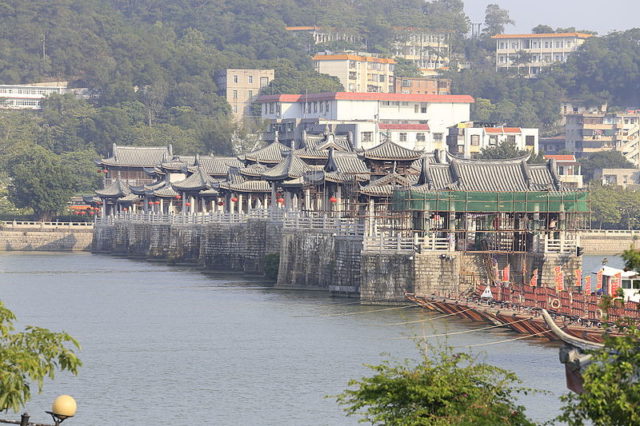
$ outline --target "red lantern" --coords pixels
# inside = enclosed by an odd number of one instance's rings
[[[150,204],[150,206],[154,204],[154,202],[153,201],[149,201],[148,204],[149,206]]]
[[[332,203],[336,203],[338,201],[336,197],[333,196],[329,198],[329,201]]]
[[[89,214],[90,215],[94,215],[95,213],[93,211],[89,211],[88,215]]]
[[[285,200],[285,199],[281,197],[282,198],[278,198],[277,201],[280,204],[284,204]]]
[[[108,172],[108,170],[107,169],[103,169],[102,172],[102,173],[107,174]]]
[[[236,201],[237,203],[238,199],[237,197],[233,197],[232,196],[231,201],[235,203]]]
[[[87,213],[84,211],[80,211],[79,213],[80,215],[84,215]]]
[[[174,197],[179,200],[182,198],[181,195],[179,195],[179,194]]]
[[[188,207],[192,205],[191,204],[190,202],[186,202],[185,205],[186,206]]]
[[[155,205],[159,205],[160,203],[160,201],[155,201],[154,203]]]
[[[124,212],[128,211],[128,209],[126,206],[124,209],[123,207],[123,211],[126,211]],[[94,213],[89,213],[92,214]]]
[[[217,204],[220,206],[223,206],[224,205],[224,201],[221,200],[220,202],[219,200]]]

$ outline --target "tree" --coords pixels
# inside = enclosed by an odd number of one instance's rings
[[[394,77],[422,77],[421,73],[415,62],[401,58],[396,58],[396,64],[394,70]]]
[[[554,33],[554,31],[552,27],[547,25],[541,24],[538,25],[532,29],[532,33],[537,34],[543,34]]]
[[[18,208],[31,208],[38,220],[50,220],[53,215],[59,212],[64,208],[76,189],[77,181],[74,177],[74,171],[64,166],[59,157],[43,148],[38,146],[27,146],[9,160],[9,199]]]
[[[518,387],[520,382],[514,373],[479,362],[467,353],[454,353],[451,348],[445,348],[436,353],[425,353],[419,363],[414,366],[408,361],[396,364],[386,361],[379,365],[369,366],[375,373],[372,377],[349,381],[350,388],[337,396],[337,400],[344,408],[347,415],[360,415],[373,424],[404,425],[497,424],[508,425],[529,425],[533,424],[525,415],[525,408],[517,404],[516,395],[530,390]]]
[[[579,426],[587,424],[602,425],[627,425],[640,424],[640,380],[640,331],[636,325],[632,325],[624,329],[624,336],[615,337],[604,333],[604,348],[592,352],[592,361],[583,373],[584,385],[584,392],[580,394],[569,394],[562,397],[564,404],[559,420],[571,425]],[[635,268],[639,265],[634,262]]]
[[[485,15],[485,26],[483,33],[488,36],[492,36],[504,33],[504,29],[506,25],[513,25],[516,23],[509,16],[509,11],[502,9],[496,4],[490,4],[486,6]]]
[[[518,158],[523,156],[529,153],[529,151],[523,150],[519,150],[514,142],[505,141],[505,142],[500,143],[495,146],[491,147],[482,148],[477,158],[484,159],[505,159]]]
[[[15,315],[0,300],[0,372],[0,411],[11,409],[16,411],[20,410],[31,397],[31,384],[35,382],[41,392],[45,378],[53,379],[57,370],[70,372],[76,374],[82,364],[73,349],[80,349],[80,345],[73,337],[63,332],[53,332],[44,328],[28,326],[21,332],[14,332]]]
[[[597,152],[590,155],[586,158],[580,161],[582,172],[586,182],[592,181],[596,170],[606,168],[634,168],[634,165],[630,161],[625,158],[623,154],[618,151],[604,151],[602,152]]]

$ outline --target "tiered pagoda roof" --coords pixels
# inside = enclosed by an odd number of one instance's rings
[[[290,151],[286,158],[272,168],[264,172],[262,176],[267,180],[274,181],[281,181],[291,179],[301,178],[305,172],[312,169],[312,167],[308,165],[299,157]]]
[[[195,165],[188,171],[194,172],[198,168],[202,168],[209,176],[220,177],[224,177],[228,174],[230,167],[243,167],[244,164],[234,157],[201,156],[196,156]]]
[[[376,197],[390,197],[392,194],[394,189],[401,187],[405,188],[414,185],[418,179],[415,175],[404,176],[395,172],[393,172],[371,182],[369,184],[360,188],[360,194]]]
[[[389,140],[388,140],[378,145],[360,152],[359,154],[362,158],[370,160],[387,161],[414,161],[420,158],[424,155],[424,151],[412,150],[401,146]]]
[[[243,155],[238,157],[239,159],[249,163],[276,164],[280,163],[287,152],[291,150],[291,148],[275,140],[274,142],[265,147]]]
[[[125,182],[118,178],[115,178],[110,185],[102,189],[95,190],[97,195],[102,198],[121,198],[127,196],[131,194],[131,189],[129,185]]]
[[[98,161],[98,164],[108,167],[130,167],[153,168],[160,164],[167,159],[172,157],[172,148],[170,144],[168,147],[147,147],[119,146],[113,143],[113,153],[111,157]]]
[[[203,167],[199,167],[188,177],[183,181],[172,183],[174,190],[181,191],[187,191],[189,192],[206,190],[212,188],[214,182]]]

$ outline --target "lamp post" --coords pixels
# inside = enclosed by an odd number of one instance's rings
[[[30,417],[28,413],[22,413],[20,421],[0,419],[0,423],[9,424],[14,424],[22,426],[58,426],[65,420],[75,415],[77,408],[76,400],[68,395],[61,395],[54,400],[51,411],[46,411],[46,413],[51,415],[54,421],[54,425],[29,422]]]

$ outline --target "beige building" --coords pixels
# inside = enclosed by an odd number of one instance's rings
[[[507,34],[500,34],[492,37],[496,42],[496,70],[513,69],[529,77],[534,77],[544,68],[559,62],[566,62],[569,56],[592,35],[578,32],[574,33],[556,33],[511,35]]]
[[[539,132],[536,128],[502,127],[476,126],[474,122],[462,122],[454,126],[449,128],[447,143],[450,152],[465,158],[475,158],[484,148],[493,148],[505,142],[514,143],[518,150],[528,150],[537,155],[539,149],[538,142]]]
[[[224,96],[230,105],[235,119],[240,120],[251,116],[250,107],[262,88],[267,86],[274,78],[274,69],[227,69],[215,74],[215,78],[220,96]]]
[[[581,173],[581,165],[577,160],[575,156],[570,154],[544,154],[544,160],[553,160],[555,163],[560,181],[570,188],[583,188],[583,177]]]
[[[394,56],[414,62],[416,65],[425,75],[441,69],[446,69],[449,67],[451,54],[450,49],[449,34],[429,32],[423,29],[407,27],[394,27],[394,39],[393,46]]]
[[[394,67],[395,63],[394,59],[376,57],[364,54],[341,53],[343,54],[318,54],[313,57],[316,71],[320,73],[327,74],[338,78],[347,92],[363,92],[392,93],[394,90],[393,83]]]
[[[566,150],[575,153],[579,157],[585,156],[595,152],[610,151],[619,151],[631,162],[636,166],[640,166],[640,111],[631,111],[624,113],[573,114],[566,116],[565,134],[566,140]]]
[[[430,77],[394,77],[394,93],[411,94],[426,94],[447,95],[451,94],[451,80],[447,79]]]
[[[594,171],[594,181],[598,181],[605,185],[621,186],[624,188],[632,187],[631,188],[637,189],[640,184],[640,169],[629,168],[625,169],[619,168],[606,168],[602,169],[598,169]]]

